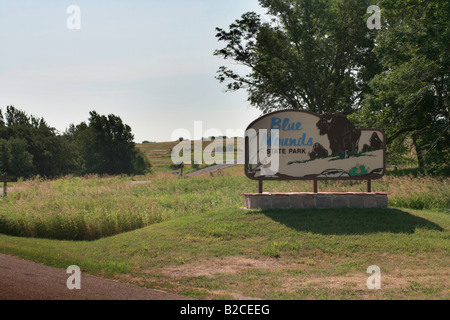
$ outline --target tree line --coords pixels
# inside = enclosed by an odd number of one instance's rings
[[[38,118],[12,106],[7,106],[5,113],[0,109],[0,166],[2,174],[14,175],[27,178],[37,175],[50,178],[72,174],[78,175],[93,174],[109,175],[126,174],[144,174],[152,167],[145,155],[138,149],[133,141],[134,138],[128,125],[124,124],[120,117],[111,114],[107,116],[101,115],[94,111],[90,112],[89,123],[83,122],[77,125],[71,124],[67,130],[62,134],[52,127],[42,118]]]
[[[379,0],[374,3],[370,0],[260,0],[259,4],[268,11],[265,18],[253,12],[248,12],[231,24],[228,29],[218,28],[216,38],[226,46],[215,51],[215,55],[246,67],[247,74],[224,65],[218,69],[217,80],[227,84],[228,91],[247,90],[250,104],[265,113],[287,109],[308,110],[319,114],[327,112],[346,114],[359,127],[379,128],[387,132],[388,158],[392,164],[401,164],[411,158],[405,155],[413,149],[419,167],[430,173],[450,175],[450,113],[449,108],[450,54],[450,2],[446,0]],[[368,29],[367,24],[370,14],[367,9],[375,3],[381,10],[381,29]]]

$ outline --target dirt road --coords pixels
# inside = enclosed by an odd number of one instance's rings
[[[189,300],[188,298],[155,290],[148,289],[104,279],[81,273],[80,281],[81,285],[81,290],[69,290],[67,287],[67,281],[71,275],[67,273],[67,269],[61,269],[49,267],[41,265],[9,256],[0,254],[0,300]]]

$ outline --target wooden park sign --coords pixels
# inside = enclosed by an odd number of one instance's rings
[[[17,182],[18,180],[19,179],[15,176],[0,176],[0,182],[6,183],[11,182]]]
[[[5,174],[1,176],[0,177],[0,183],[3,182],[3,196],[6,197],[7,195],[7,183],[16,182],[18,181],[18,178],[16,176],[12,176]]]
[[[382,178],[386,171],[386,139],[383,131],[376,129],[361,129],[352,124],[345,115],[327,113],[319,115],[310,112],[293,110],[270,113],[252,122],[246,130],[245,174],[249,178],[260,182],[260,193],[262,193],[262,182],[273,180],[309,180],[314,181],[314,192],[317,192],[317,181],[324,180],[368,180],[368,192],[371,192],[371,181]]]

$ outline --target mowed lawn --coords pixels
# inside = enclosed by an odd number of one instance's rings
[[[255,211],[243,210],[243,192],[256,191],[257,185],[243,176],[243,166],[238,166],[202,177],[177,177],[168,172],[161,172],[137,179],[126,177],[70,177],[53,181],[23,181],[13,185],[16,190],[0,203],[0,252],[17,256],[55,267],[80,266],[83,272],[202,299],[448,299],[450,291],[449,234],[450,227],[449,202],[449,179],[390,175],[373,184],[374,191],[390,192],[390,209],[293,210]],[[266,191],[312,191],[310,182],[272,182],[265,185]],[[320,191],[365,191],[364,183],[330,183],[319,184]],[[381,290],[367,289],[368,267],[374,265],[381,269]]]

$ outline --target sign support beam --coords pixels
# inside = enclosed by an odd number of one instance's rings
[[[258,193],[261,194],[263,193],[263,182],[264,181],[260,180],[258,182]]]
[[[367,180],[367,192],[370,193],[372,192],[372,182],[371,180]]]

